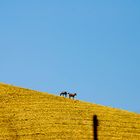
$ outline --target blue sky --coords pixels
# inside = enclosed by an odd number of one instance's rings
[[[58,95],[58,93],[64,90],[71,92],[77,92],[77,99],[104,105],[136,112],[140,113],[140,105],[139,101],[140,97],[140,21],[140,0],[116,0],[97,0],[72,0],[68,1],[64,0],[26,0],[22,1],[16,0],[4,0],[0,2],[0,77],[0,81],[10,84],[47,92]]]

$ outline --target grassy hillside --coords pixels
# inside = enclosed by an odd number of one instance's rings
[[[43,93],[27,89],[12,86],[4,84],[0,84],[0,140],[85,140],[97,140],[95,137],[97,133],[98,140],[140,140],[140,114],[133,113],[121,110],[98,105],[70,99],[65,99],[67,98],[52,95],[47,93]],[[98,126],[96,126],[97,123],[93,119],[94,114],[95,116],[96,114],[98,122]]]

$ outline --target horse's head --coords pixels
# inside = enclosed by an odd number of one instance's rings
[[[76,95],[78,94],[74,93],[75,96],[78,96]]]

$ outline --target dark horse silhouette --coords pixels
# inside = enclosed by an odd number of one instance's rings
[[[73,98],[73,100],[76,95],[77,97],[77,94],[76,93],[72,94],[73,93],[67,93],[69,94],[69,98]]]
[[[61,92],[60,95],[61,96],[67,97],[67,93],[68,94],[65,90],[64,92]]]

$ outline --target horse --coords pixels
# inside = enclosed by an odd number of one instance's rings
[[[73,93],[67,93],[69,94],[69,98],[71,98],[72,96],[73,100],[76,95],[77,97],[77,94],[76,93],[72,94]]]
[[[61,96],[67,97],[67,93],[68,94],[65,90],[64,92],[61,92],[60,95]]]

